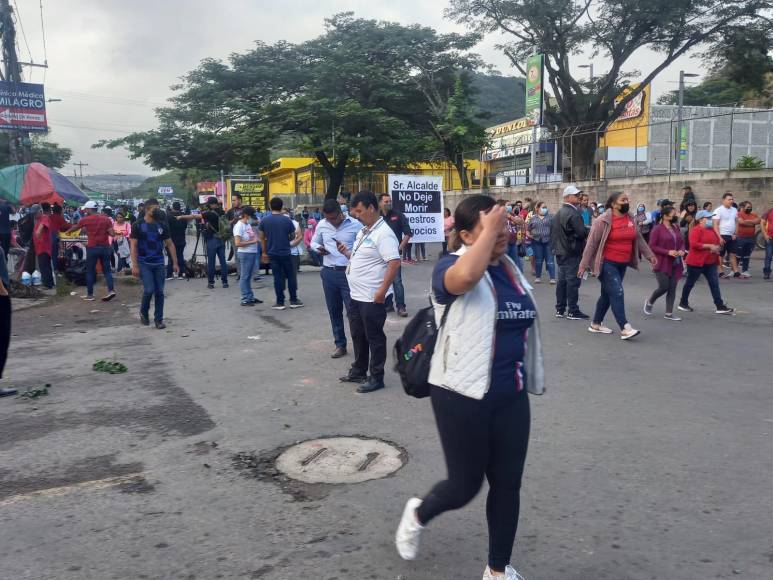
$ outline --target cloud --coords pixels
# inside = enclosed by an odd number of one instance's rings
[[[459,26],[443,18],[442,11],[445,3],[437,0],[394,0],[387,3],[358,0],[313,1],[303,0],[268,1],[258,0],[144,0],[44,0],[49,68],[45,73],[47,96],[62,99],[60,103],[50,103],[48,111],[53,140],[74,150],[74,160],[88,162],[93,173],[117,172],[150,174],[150,170],[137,161],[131,161],[125,151],[92,150],[90,145],[97,141],[155,127],[154,108],[171,95],[170,86],[206,57],[226,59],[230,53],[248,51],[256,40],[274,42],[283,39],[298,42],[324,33],[324,19],[338,12],[351,11],[362,17],[427,25],[443,31],[462,30]],[[20,2],[20,15],[24,23],[33,59],[38,62],[44,60],[36,2]],[[478,51],[503,74],[516,74],[505,57],[494,47],[500,38],[493,34],[478,46]],[[694,72],[701,72],[700,64],[684,59],[663,73],[654,86],[656,95],[676,87],[667,81],[677,78],[680,65]],[[646,69],[652,53],[641,53],[632,60],[632,68]],[[29,69],[26,78],[32,82],[42,82],[44,73],[41,69]],[[598,75],[605,67],[598,58],[594,64]],[[23,47],[22,58],[29,57]],[[573,64],[583,64],[581,57]]]

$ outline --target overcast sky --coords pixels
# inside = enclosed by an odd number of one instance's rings
[[[113,172],[151,174],[151,170],[138,161],[131,161],[124,150],[92,150],[91,146],[95,141],[155,127],[153,108],[162,104],[171,93],[169,87],[206,57],[225,58],[231,53],[249,50],[256,39],[272,43],[282,39],[298,42],[322,34],[324,18],[340,11],[354,11],[358,16],[431,26],[442,31],[461,30],[458,26],[442,18],[443,0],[392,0],[387,3],[359,0],[285,0],[281,2],[258,0],[131,0],[43,0],[49,70],[25,68],[25,81],[41,83],[45,79],[47,97],[63,99],[47,105],[52,140],[73,149],[73,162],[82,161],[89,164],[83,173],[100,174]],[[28,60],[27,43],[33,60],[39,63],[44,59],[38,0],[16,0],[28,43],[18,31],[22,60]],[[655,96],[675,88],[679,68],[703,73],[700,61],[684,58],[665,70],[654,83]],[[504,75],[516,75],[506,58],[494,47],[498,38],[491,36],[478,46],[477,51]],[[652,53],[642,52],[630,60],[630,68],[646,71],[653,58]],[[604,60],[596,60],[594,75],[604,72]],[[573,66],[586,63],[587,59],[577,56]],[[64,172],[73,174],[71,165]],[[578,70],[578,77],[588,72]]]

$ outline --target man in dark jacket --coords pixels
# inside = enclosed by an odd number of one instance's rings
[[[587,235],[587,229],[578,208],[581,199],[582,191],[574,185],[569,185],[564,189],[563,196],[564,204],[554,217],[551,232],[551,243],[556,256],[558,268],[558,279],[556,289],[556,317],[561,318],[565,317],[571,320],[586,320],[590,317],[579,310],[578,302],[581,279],[577,274]]]

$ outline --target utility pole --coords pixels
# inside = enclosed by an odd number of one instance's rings
[[[683,111],[685,84],[685,78],[690,77],[696,77],[700,75],[691,73],[687,73],[683,70],[680,70],[679,75],[678,103],[677,114],[676,156],[676,173],[678,174],[682,172],[682,145],[683,141],[682,137],[683,129]]]
[[[22,82],[21,75],[21,66],[16,51],[16,33],[13,18],[13,11],[8,0],[0,0],[0,43],[2,50],[3,69],[0,73],[0,80],[4,80],[17,83]],[[31,143],[28,131],[15,130],[10,132],[9,138],[10,158],[14,164],[27,164],[31,162]]]
[[[78,167],[80,172],[80,186],[84,188],[83,175],[83,167],[87,167],[89,164],[87,163],[80,162],[71,164],[75,167]]]

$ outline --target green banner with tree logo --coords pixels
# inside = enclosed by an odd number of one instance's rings
[[[528,119],[530,125],[542,125],[543,121],[543,101],[544,55],[538,54],[530,57],[527,61],[527,69],[525,107],[525,115]]]

